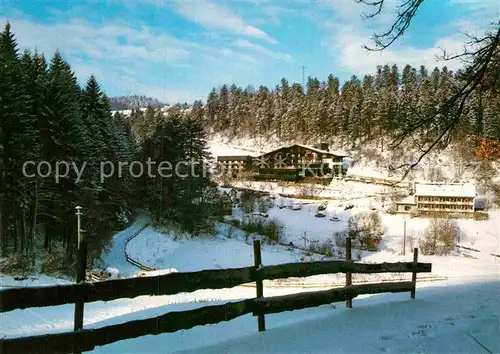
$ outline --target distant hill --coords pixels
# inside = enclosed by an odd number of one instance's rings
[[[154,98],[147,97],[145,96],[133,95],[130,96],[109,97],[109,101],[111,105],[111,110],[120,110],[133,109],[143,107],[151,106],[154,108],[159,108],[165,106],[166,104],[161,102]]]

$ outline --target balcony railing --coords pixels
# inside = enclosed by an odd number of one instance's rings
[[[474,201],[473,200],[469,201],[430,201],[418,199],[416,201],[421,204],[437,204],[456,205],[473,205],[474,203]]]

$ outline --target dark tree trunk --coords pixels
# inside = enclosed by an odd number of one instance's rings
[[[0,256],[2,256],[2,257],[6,255],[6,219],[4,214],[4,210],[0,207]]]

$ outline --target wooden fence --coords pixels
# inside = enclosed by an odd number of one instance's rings
[[[129,263],[144,271],[152,271],[157,270],[156,268],[152,268],[144,265],[139,262],[128,255],[127,248],[129,242],[135,238],[143,231],[148,227],[149,227],[149,223],[147,223],[144,225],[138,230],[126,239],[124,246],[123,253],[124,251],[125,260]]]
[[[107,301],[123,298],[133,298],[144,295],[171,295],[183,292],[191,292],[201,289],[216,289],[229,288],[251,282],[256,282],[256,298],[212,306],[207,306],[192,310],[166,313],[161,316],[93,329],[79,329],[72,332],[4,339],[0,340],[0,353],[77,353],[122,340],[148,335],[154,335],[188,329],[200,325],[212,324],[231,320],[240,316],[251,313],[258,318],[258,331],[265,331],[265,314],[301,309],[342,301],[346,301],[347,307],[352,307],[352,299],[362,294],[373,294],[391,292],[411,292],[411,297],[415,298],[417,272],[431,272],[433,266],[429,263],[417,263],[418,249],[414,250],[413,262],[397,263],[364,264],[351,261],[349,255],[346,261],[322,261],[303,263],[294,263],[266,266],[261,265],[260,240],[255,240],[254,245],[254,266],[240,268],[213,270],[204,270],[196,272],[173,273],[149,277],[112,280],[94,283],[83,283],[45,287],[15,288],[0,291],[0,313],[18,309],[100,301]],[[292,277],[302,277],[335,273],[347,273],[346,287],[320,291],[270,297],[264,297],[262,281]],[[351,285],[351,273],[384,273],[386,272],[412,272],[412,282],[377,283],[357,285]],[[350,248],[346,247],[346,253],[350,254]]]

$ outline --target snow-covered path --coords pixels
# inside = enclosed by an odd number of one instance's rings
[[[120,271],[120,275],[124,277],[129,277],[139,269],[126,261],[124,251],[126,242],[128,237],[141,228],[148,222],[147,216],[139,216],[131,226],[127,228],[116,234],[113,238],[113,243],[108,253],[103,257],[103,261],[106,267],[111,267],[116,268]]]

